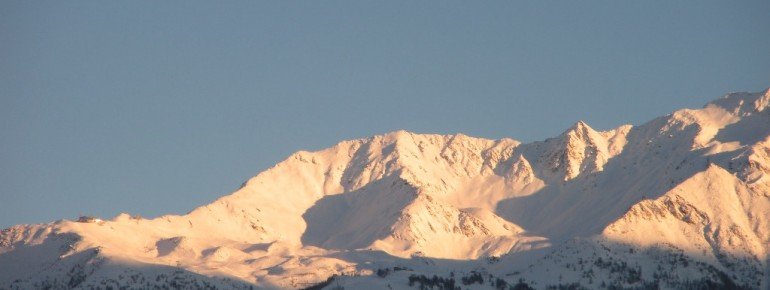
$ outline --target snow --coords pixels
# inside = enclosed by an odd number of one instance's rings
[[[301,151],[247,181],[235,192],[181,216],[170,215],[148,220],[122,213],[113,219],[82,222],[63,220],[47,224],[14,226],[0,233],[0,288],[87,288],[98,285],[149,287],[173,282],[193,289],[213,285],[220,288],[301,288],[325,281],[333,275],[341,275],[330,287],[393,289],[406,288],[411,275],[468,276],[484,272],[486,284],[463,285],[469,288],[492,288],[490,276],[513,285],[521,279],[537,289],[549,285],[577,283],[593,289],[601,283],[640,288],[658,280],[660,287],[674,289],[708,280],[745,286],[754,289],[768,289],[770,230],[770,109],[770,89],[760,93],[732,93],[699,109],[683,109],[635,127],[627,125],[601,132],[580,121],[555,138],[524,144],[512,139],[491,140],[463,135],[430,135],[401,131],[345,142],[317,152]],[[383,269],[391,269],[384,277],[374,274]]]

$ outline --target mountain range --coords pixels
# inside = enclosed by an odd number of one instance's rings
[[[556,137],[526,144],[512,139],[492,140],[461,135],[418,134],[402,131],[339,143],[330,148],[312,152],[300,151],[245,182],[237,191],[183,215],[166,215],[151,219],[124,214],[107,220],[89,216],[43,224],[15,225],[0,232],[0,289],[457,289],[708,289],[770,289],[770,89],[757,93],[731,93],[697,109],[682,109],[637,126],[625,125],[601,132],[580,121]]]

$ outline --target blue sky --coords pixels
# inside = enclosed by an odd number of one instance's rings
[[[682,107],[699,107],[710,100],[732,91],[760,91],[770,86],[770,1],[530,1],[526,2],[424,1],[274,1],[217,2],[175,1],[1,1],[0,6],[0,228],[19,223],[45,222],[85,214],[111,217],[121,212],[150,216],[185,212],[235,190],[243,181],[298,150],[317,150],[350,139],[404,129],[421,133],[457,133],[490,138],[508,137],[531,142],[556,135],[580,119],[600,130],[627,123],[639,124]]]

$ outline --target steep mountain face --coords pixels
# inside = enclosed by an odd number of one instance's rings
[[[525,144],[510,139],[490,140],[459,135],[424,135],[402,131],[341,143],[322,151],[297,153],[244,183],[238,191],[183,215],[144,219],[123,214],[111,220],[88,219],[11,227],[0,234],[0,289],[126,287],[148,288],[175,285],[184,288],[303,288],[340,274],[335,283],[350,288],[404,288],[416,283],[439,283],[416,279],[417,275],[448,277],[467,275],[469,284],[482,272],[486,282],[473,287],[503,287],[526,284],[536,288],[558,285],[627,288],[658,287],[668,289],[707,287],[768,289],[770,232],[770,94],[769,90],[759,93],[732,93],[697,110],[684,109],[636,127],[626,125],[607,131],[597,131],[581,121],[553,139]]]
[[[538,175],[551,183],[561,181],[569,181],[583,174],[589,174],[603,171],[605,164],[613,157],[621,153],[626,141],[626,137],[632,126],[627,125],[605,132],[597,132],[585,123],[580,121],[556,138],[522,146],[521,154],[529,160],[533,160],[538,166]]]

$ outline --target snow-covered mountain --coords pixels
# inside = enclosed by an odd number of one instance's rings
[[[239,190],[181,216],[172,215],[149,219],[122,214],[110,220],[84,217],[76,221],[62,220],[46,224],[12,226],[0,233],[0,289],[239,289],[320,287],[354,289],[403,289],[413,287],[492,289],[560,289],[770,289],[770,89],[760,93],[732,93],[695,110],[683,109],[636,127],[626,125],[607,131],[598,131],[581,121],[553,139],[525,144],[511,139],[491,140],[460,135],[427,135],[400,131],[358,140],[344,141],[323,151],[295,153],[284,161],[245,182]]]

